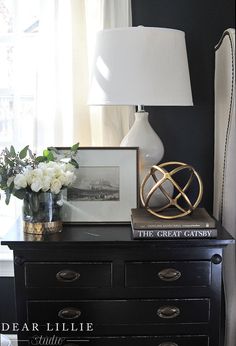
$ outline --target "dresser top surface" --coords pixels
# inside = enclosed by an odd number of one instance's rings
[[[64,246],[68,245],[72,246],[76,246],[84,244],[95,245],[116,245],[141,246],[145,244],[160,246],[226,246],[227,244],[234,243],[233,237],[223,228],[219,226],[217,238],[204,238],[172,239],[149,239],[135,240],[133,239],[130,225],[118,224],[88,224],[80,225],[68,224],[63,226],[62,232],[48,235],[40,235],[36,236],[24,233],[21,220],[19,219],[6,235],[0,244],[7,245],[13,249],[18,247],[31,248],[46,246]]]

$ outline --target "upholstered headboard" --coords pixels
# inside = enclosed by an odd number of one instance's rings
[[[214,214],[217,219],[221,221],[224,227],[236,238],[236,136],[235,101],[235,29],[228,29],[223,34],[222,38],[216,47],[215,58],[215,150],[214,173]],[[225,252],[224,257],[224,278],[226,302],[226,329],[225,346],[235,346],[236,338],[236,254],[235,245],[230,245]]]

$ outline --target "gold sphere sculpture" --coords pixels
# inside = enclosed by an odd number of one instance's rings
[[[185,163],[172,161],[174,162],[168,162],[152,166],[149,172],[142,181],[140,188],[140,197],[142,205],[146,208],[146,210],[155,216],[165,219],[174,219],[183,217],[191,213],[199,204],[202,198],[203,192],[203,186],[201,178],[195,169],[191,166]],[[152,196],[158,189],[163,193],[166,198],[166,204],[160,208],[156,210],[152,207],[149,206],[149,202]],[[174,188],[173,196],[170,196],[163,186],[166,181],[170,181]],[[187,194],[187,193],[194,184],[194,187],[197,183],[197,195],[195,196],[192,202]],[[181,188],[180,184],[176,179],[175,175],[180,175],[184,176],[185,182]],[[149,191],[145,194],[145,186],[151,178],[153,181],[153,185]],[[171,207],[171,213],[167,213],[169,212]]]

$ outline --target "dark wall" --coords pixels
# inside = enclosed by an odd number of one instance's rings
[[[152,126],[156,131],[164,143],[165,151],[165,155],[162,161],[180,161],[192,164],[202,177],[204,185],[204,190],[203,205],[210,211],[212,210],[213,186],[214,142],[214,47],[219,40],[224,30],[230,27],[235,27],[235,0],[132,0],[133,26],[142,25],[152,27],[163,27],[177,29],[185,31],[189,62],[190,73],[194,103],[194,107],[146,107],[146,111],[150,112],[149,119]]]

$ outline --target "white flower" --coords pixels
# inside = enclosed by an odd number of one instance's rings
[[[44,163],[47,168],[54,168],[58,167],[58,163],[53,161],[49,161],[49,162]]]
[[[43,170],[40,168],[36,168],[32,170],[33,177],[37,179],[42,179],[43,175]]]
[[[50,188],[51,181],[50,177],[46,176],[44,176],[42,180],[42,190],[45,192],[49,190]]]
[[[50,188],[52,193],[58,194],[60,191],[62,187],[62,185],[59,179],[55,178],[51,183]]]
[[[63,186],[69,186],[74,182],[76,178],[75,171],[75,167],[69,163],[55,162],[43,162],[39,163],[38,167],[33,169],[32,167],[27,167],[24,172],[24,173],[20,175],[17,179],[15,178],[14,182],[17,189],[27,187],[27,183],[30,186],[32,191],[38,192],[41,190],[45,192],[50,190],[53,193],[58,194]]]
[[[31,185],[34,175],[33,177],[33,169],[29,168],[24,172],[24,175],[26,179],[28,185]]]
[[[54,175],[57,179],[58,178],[62,175],[63,175],[63,171],[61,167],[59,166],[57,167],[55,167],[54,170]]]
[[[37,192],[41,189],[42,189],[42,179],[38,178],[33,178],[31,186],[31,190]]]
[[[71,185],[74,181],[75,181],[76,177],[75,173],[70,171],[66,171],[65,176],[65,181],[64,185],[67,186]]]
[[[62,174],[56,176],[56,178],[60,180],[61,184],[61,185],[65,185],[66,181],[66,177],[64,172],[60,173]]]
[[[14,179],[14,184],[16,189],[26,188],[27,186],[27,181],[25,175],[21,173],[19,173],[19,175],[18,173]]]

